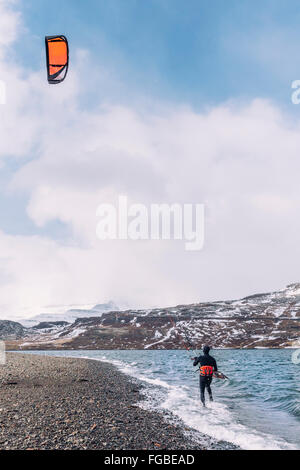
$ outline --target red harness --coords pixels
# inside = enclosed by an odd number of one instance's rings
[[[201,366],[200,369],[200,375],[203,376],[208,377],[212,377],[213,375],[213,367],[211,366]]]

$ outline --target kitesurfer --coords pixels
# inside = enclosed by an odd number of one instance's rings
[[[200,375],[200,397],[203,405],[205,408],[205,389],[207,389],[209,396],[211,402],[213,399],[211,388],[211,384],[213,377],[214,372],[218,371],[216,360],[209,354],[210,350],[210,347],[206,345],[203,349],[203,355],[194,358],[194,362],[193,365],[196,366],[200,363],[200,369],[199,367]]]

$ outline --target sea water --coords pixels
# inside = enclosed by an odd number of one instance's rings
[[[88,358],[110,362],[124,373],[143,381],[145,400],[141,406],[163,412],[170,412],[195,431],[195,438],[199,431],[216,440],[226,441],[236,445],[243,449],[300,449],[300,364],[294,364],[291,359],[292,351],[288,350],[214,350],[212,354],[218,362],[219,369],[231,380],[222,380],[214,379],[212,387],[214,396],[214,403],[207,403],[206,409],[202,407],[199,397],[199,374],[195,369],[187,351],[154,351],[150,350],[136,351],[48,351],[35,353],[49,355]]]

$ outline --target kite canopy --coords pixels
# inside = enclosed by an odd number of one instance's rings
[[[68,71],[69,61],[69,50],[67,38],[62,35],[60,36],[49,36],[45,38],[46,48],[47,68],[48,78],[48,83],[53,84],[61,83],[66,77]]]

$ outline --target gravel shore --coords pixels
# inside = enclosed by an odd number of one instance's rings
[[[75,449],[140,450],[165,449],[172,450],[195,449],[203,449],[207,446],[204,441],[198,442],[189,438],[182,426],[168,423],[161,414],[142,409],[136,405],[143,398],[140,393],[141,385],[118,371],[115,367],[109,364],[85,359],[59,358],[12,353],[7,353],[7,365],[0,367],[0,450],[47,449]]]

